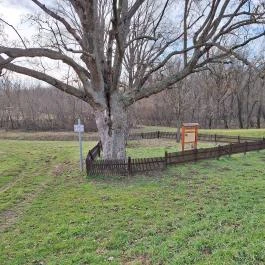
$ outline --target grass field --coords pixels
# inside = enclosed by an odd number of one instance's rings
[[[47,140],[45,141],[54,140],[77,140],[78,138],[77,134],[73,132],[52,132],[54,131],[46,132],[42,132],[20,131],[10,131],[0,130],[0,139],[19,140]],[[265,137],[265,128],[261,129],[246,129],[242,130],[238,129],[232,129],[228,130],[220,129],[199,129],[199,133],[219,134],[241,136],[261,137]],[[162,131],[171,132],[176,132],[176,128],[169,127],[153,126],[139,126],[139,128],[135,128],[131,130],[131,133],[146,132]],[[84,138],[88,140],[88,137],[96,137],[98,133],[94,132],[84,132]]]
[[[0,265],[30,264],[35,265],[54,264],[123,264],[127,265],[144,264],[215,264],[265,264],[265,151],[223,157],[218,160],[210,160],[178,166],[169,167],[166,171],[131,177],[115,177],[87,178],[78,172],[78,146],[76,142],[66,141],[28,141],[0,140]],[[130,142],[127,153],[132,156],[159,155],[166,149],[170,150],[175,148],[175,142],[165,141],[161,143],[156,141]],[[259,131],[253,135],[251,131],[240,131],[241,135],[263,136],[265,131]],[[92,147],[96,142],[85,142],[85,151]]]
[[[210,129],[205,129],[199,128],[199,132],[201,133],[218,134],[229,135],[233,135],[238,136],[238,135],[242,136],[259,137],[264,137],[265,135],[265,128],[257,129]],[[141,127],[137,129],[133,129],[134,132],[144,132],[163,131],[176,132],[176,128],[171,127],[151,126],[141,126]]]

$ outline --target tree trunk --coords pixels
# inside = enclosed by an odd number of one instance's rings
[[[240,129],[243,129],[244,127],[244,123],[242,115],[242,102],[238,95],[237,96],[237,103],[238,113],[238,117],[239,125]]]
[[[177,125],[176,123],[177,127],[176,136],[176,141],[179,143],[181,139],[181,127],[182,123],[179,117],[177,120]]]
[[[110,112],[105,110],[106,111],[96,111],[95,114],[96,122],[103,149],[103,159],[126,159],[126,139],[127,117],[127,110],[121,104],[116,101],[110,103]]]
[[[260,130],[261,126],[261,117],[262,109],[262,105],[260,104],[258,109],[257,116],[257,128],[259,128]]]

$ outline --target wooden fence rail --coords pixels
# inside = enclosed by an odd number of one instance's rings
[[[260,138],[250,137],[234,136],[226,135],[208,134],[204,134],[200,133],[199,136],[199,140],[203,141],[220,142],[218,143],[226,142],[224,143],[231,142],[239,142],[252,141],[256,141],[260,140]],[[135,133],[128,136],[128,140],[132,140],[151,139],[161,138],[168,139],[177,139],[177,135],[175,132],[171,132],[155,131],[156,132],[139,133]]]
[[[207,134],[201,134],[200,132],[199,136],[199,140],[203,141],[220,142],[220,143],[225,142],[236,142],[253,141],[260,140],[260,138],[248,137],[236,136]],[[177,139],[177,135],[175,132],[171,132],[155,131],[156,132],[138,133],[134,133],[129,135],[127,140],[132,140],[151,139],[163,138],[166,139]],[[98,141],[99,139],[98,137],[94,136],[86,136],[85,135],[84,140],[93,141]]]
[[[99,141],[94,148],[89,151],[86,160],[87,175],[129,175],[142,172],[162,170],[167,167],[167,165],[177,164],[189,162],[195,162],[199,160],[214,158],[218,158],[224,155],[230,155],[240,153],[244,153],[252,151],[265,149],[265,138],[262,139],[247,137],[199,134],[199,139],[203,141],[217,142],[215,143],[225,142],[230,143],[226,145],[192,150],[176,152],[166,153],[163,157],[144,158],[133,159],[129,157],[125,160],[98,160],[95,158],[99,157],[102,149],[101,143]],[[173,139],[176,135],[175,133],[167,132],[153,132],[151,133],[142,133],[133,135],[134,139],[167,138]]]

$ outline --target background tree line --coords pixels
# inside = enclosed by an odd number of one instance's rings
[[[0,128],[9,129],[36,130],[73,130],[73,124],[76,123],[77,118],[81,117],[87,129],[92,130],[96,130],[96,127],[92,109],[84,102],[63,92],[51,87],[31,84],[26,84],[20,81],[12,82],[7,78],[1,80],[0,85]]]
[[[241,63],[235,61],[225,64],[218,64],[210,67],[205,71],[199,72],[172,86],[160,93],[141,100],[129,109],[129,119],[130,127],[140,125],[158,125],[180,127],[182,122],[199,122],[201,127],[206,128],[259,128],[265,125],[265,105],[264,80],[258,77],[252,70]],[[29,85],[19,81],[12,82],[10,78],[3,78],[0,84],[0,127],[7,129],[40,130],[72,130],[77,118],[80,117],[89,131],[97,130],[92,109],[83,101],[50,87],[33,84]],[[159,79],[161,75],[166,75],[175,70],[177,64],[173,64],[164,71],[158,74],[155,78]]]
[[[199,122],[201,127],[206,128],[259,128],[265,125],[265,96],[264,89],[265,81],[261,78],[250,68],[241,63],[233,61],[208,67],[207,71],[203,71],[192,75],[167,90],[136,103],[132,111],[137,123],[140,124],[152,125],[175,126],[179,127],[182,122]]]

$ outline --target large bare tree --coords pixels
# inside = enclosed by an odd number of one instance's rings
[[[7,21],[1,19],[4,25],[15,30],[21,43],[16,42],[16,47],[5,41],[0,42],[0,69],[4,69],[32,77],[47,83],[90,104],[94,110],[99,133],[103,146],[104,158],[108,159],[125,158],[125,131],[127,120],[127,110],[130,105],[139,100],[166,89],[194,72],[201,71],[208,64],[217,62],[229,56],[233,56],[249,65],[248,60],[241,55],[240,48],[265,35],[263,27],[265,5],[263,1],[253,0],[182,0],[64,0],[55,2],[34,0],[28,0],[36,5],[40,12],[32,14],[29,18],[37,32],[36,38],[32,41],[27,40]],[[51,70],[47,69],[47,64],[52,65],[52,61],[61,62],[60,66],[64,69],[68,67],[68,75],[54,75]],[[181,64],[176,72],[166,76],[163,72],[172,60],[178,60]],[[42,58],[37,68],[32,58]],[[28,60],[21,63],[22,58]]]

